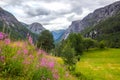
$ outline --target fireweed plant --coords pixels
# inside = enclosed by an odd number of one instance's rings
[[[44,51],[40,49],[36,49],[33,45],[32,37],[29,34],[28,37],[28,41],[24,42],[20,41],[16,42],[11,42],[9,38],[5,36],[7,36],[7,35],[1,32],[0,33],[0,78],[4,78],[9,79],[9,78],[13,80],[13,79],[17,79],[18,77],[18,79],[27,80],[58,80],[60,76],[59,75],[58,71],[55,67],[56,61],[54,59],[46,57],[47,55],[48,54]]]

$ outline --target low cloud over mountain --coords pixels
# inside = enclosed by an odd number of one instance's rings
[[[25,23],[30,24],[34,22],[39,22],[43,24],[46,28],[50,30],[57,29],[63,29],[68,28],[68,27],[71,23],[71,21],[79,19],[81,19],[89,13],[94,11],[94,10],[98,8],[109,4],[113,2],[117,1],[119,0],[95,0],[97,1],[89,0],[16,0],[18,1],[12,0],[0,0],[0,6],[3,8],[7,10],[16,16],[18,20],[22,21],[23,22],[27,22]]]

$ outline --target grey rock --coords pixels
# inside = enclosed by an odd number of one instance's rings
[[[3,9],[0,7],[0,26],[1,30],[3,28],[3,30],[2,30],[1,31],[11,35],[13,36],[14,34],[14,38],[15,36],[17,41],[17,38],[26,39],[27,35],[28,32],[30,35],[33,35],[33,33],[31,33],[31,31],[26,28],[25,25],[24,25],[16,19],[16,17],[7,11]]]
[[[74,32],[75,33],[79,33],[86,28],[92,26],[94,26],[99,23],[99,22],[104,20],[112,16],[113,16],[119,12],[120,12],[120,1],[118,1],[114,3],[104,7],[97,9],[92,13],[89,14],[81,20],[73,21],[72,23],[66,31],[63,37],[63,39],[66,39],[67,38],[69,34]]]
[[[37,23],[31,23],[33,24],[29,25],[28,29],[32,31],[34,33],[39,34],[43,31],[46,30],[41,24],[36,22]]]

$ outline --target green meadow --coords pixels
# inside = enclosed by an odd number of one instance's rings
[[[76,70],[74,70],[78,73],[81,73],[83,75],[89,80],[120,80],[120,49],[104,49],[102,50],[98,49],[94,50],[95,49],[91,50],[87,51],[89,52],[84,52],[83,56],[81,56],[81,60],[78,62],[77,62],[76,66]]]

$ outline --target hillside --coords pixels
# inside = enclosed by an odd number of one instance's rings
[[[119,37],[120,33],[120,14],[118,14],[105,20],[100,22],[100,23],[95,26],[90,26],[92,27],[87,28],[81,32],[85,37],[90,37],[94,39],[97,39],[99,41],[104,40],[106,42],[107,46],[112,47],[120,47],[120,35]]]
[[[49,53],[45,52],[45,51],[40,49],[36,49],[36,47],[32,45],[30,41],[19,41],[15,42],[10,40],[10,39],[1,40],[1,36],[2,34],[0,32],[0,80],[76,80],[76,78],[70,75],[66,68],[63,64],[63,60],[61,58],[57,57],[50,56]]]
[[[81,59],[80,62],[77,63],[76,68],[76,72],[81,73],[89,80],[120,80],[120,58],[119,58],[120,56],[119,51],[120,53],[120,49],[107,49],[103,50],[89,50],[87,53],[86,51],[82,57],[81,55]]]
[[[25,27],[25,25],[24,25],[17,20],[12,14],[7,11],[3,10],[5,9],[0,8],[0,31],[7,33],[10,37],[11,39],[16,40],[21,40],[21,39],[25,40],[27,36],[28,33],[32,36],[35,41],[36,39],[36,35],[34,34]]]
[[[89,14],[81,20],[77,20],[72,22],[68,29],[66,31],[64,35],[64,40],[70,33],[74,32],[72,33],[79,33],[86,28],[89,27],[97,25],[99,22],[104,21],[104,20],[117,14],[120,10],[120,1],[118,1],[114,3],[104,7],[97,9],[92,13]]]

